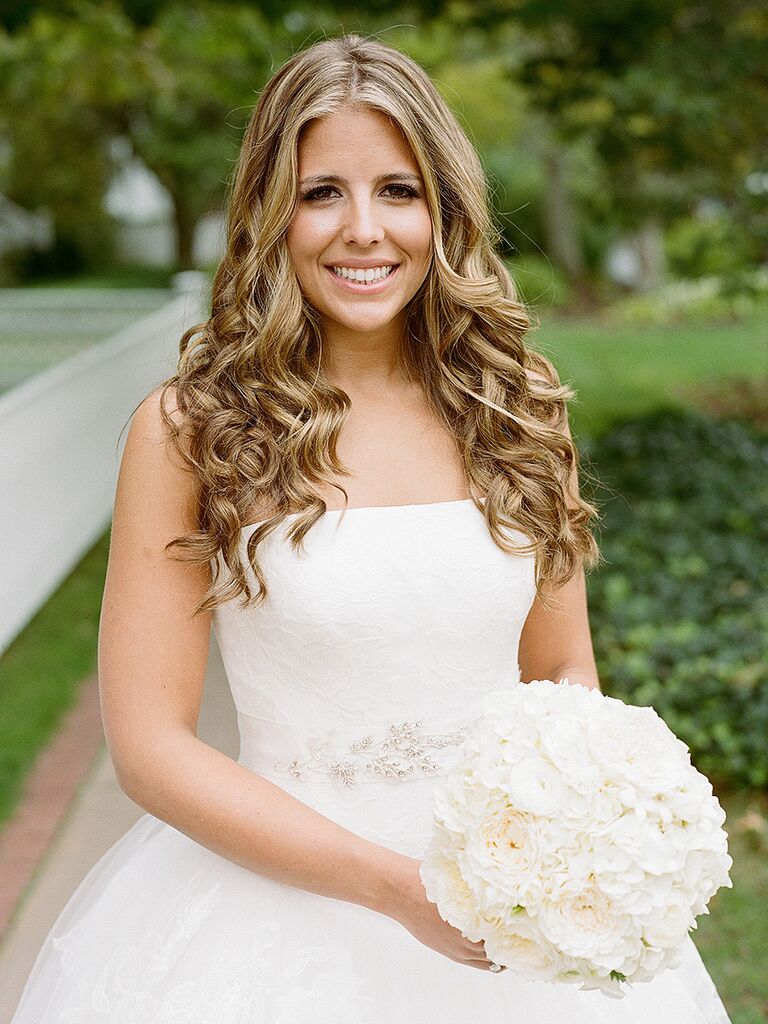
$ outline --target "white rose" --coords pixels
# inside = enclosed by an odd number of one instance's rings
[[[419,873],[429,900],[437,905],[442,918],[461,930],[463,934],[472,941],[481,941],[482,937],[474,894],[462,876],[455,860],[452,856],[444,856],[434,851],[420,864]]]
[[[544,936],[559,950],[571,957],[588,959],[593,962],[606,956],[610,957],[610,969],[621,964],[629,951],[626,941],[634,932],[631,917],[619,913],[605,894],[595,886],[586,886],[577,894],[561,897],[557,902],[543,901],[537,908],[536,919]]]
[[[511,768],[508,772],[505,787],[509,803],[521,811],[526,811],[534,815],[548,817],[555,817],[565,804],[570,795],[566,778],[553,766],[540,758],[526,757]]]
[[[689,755],[687,747],[675,737],[653,709],[636,707],[616,702],[613,706],[607,703],[599,713],[590,718],[587,724],[588,742],[595,760],[617,784],[622,778],[639,790],[645,792],[660,792],[679,784],[682,770],[689,766]]]
[[[502,801],[495,801],[467,836],[465,848],[459,855],[463,874],[477,896],[483,900],[482,908],[488,905],[487,900],[498,899],[502,894],[515,905],[534,898],[540,890],[539,867],[542,852],[540,827],[532,816],[519,811]]]
[[[484,944],[489,957],[496,962],[509,967],[515,973],[532,980],[551,980],[562,965],[562,957],[544,937],[538,927],[524,911],[501,918],[485,918],[489,929]]]
[[[589,792],[594,790],[600,778],[600,772],[592,756],[583,722],[580,718],[562,714],[553,716],[540,738],[540,747],[551,763],[562,772],[571,787],[581,792]]]

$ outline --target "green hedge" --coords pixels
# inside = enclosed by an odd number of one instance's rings
[[[715,420],[696,412],[663,411],[638,419],[623,421],[600,438],[579,443],[585,466],[600,479],[589,495],[599,503],[603,517],[597,535],[607,563],[588,575],[590,617],[601,684],[606,692],[636,704],[654,706],[676,734],[689,745],[694,763],[717,784],[765,786],[768,781],[768,436],[738,420]]]

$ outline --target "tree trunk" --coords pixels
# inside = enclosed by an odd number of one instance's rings
[[[194,269],[193,247],[196,223],[195,217],[179,195],[172,192],[171,197],[173,205],[176,248],[176,259],[179,270],[186,270]]]
[[[563,147],[555,141],[550,141],[543,152],[543,163],[546,175],[545,206],[544,212],[547,237],[547,247],[550,257],[560,265],[571,280],[580,280],[584,275],[584,263],[582,249],[578,233],[576,211],[567,186],[567,154]]]
[[[663,232],[658,218],[653,216],[648,218],[637,233],[636,242],[641,270],[638,290],[645,292],[651,291],[663,284],[666,269]]]

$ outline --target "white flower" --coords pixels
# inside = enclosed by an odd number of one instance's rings
[[[513,901],[512,905],[522,904],[535,897],[540,888],[539,865],[542,854],[542,841],[541,830],[535,819],[527,812],[519,811],[498,798],[489,804],[481,820],[466,838],[465,848],[458,856],[469,875],[468,882],[477,895],[483,899],[483,910],[503,893]]]
[[[611,778],[628,781],[635,789],[643,792],[662,793],[681,782],[685,777],[685,769],[691,764],[688,748],[676,738],[653,708],[637,707],[615,701],[605,706],[604,713],[592,717],[589,723],[588,740],[595,760]]]
[[[680,961],[682,942],[716,890],[731,883],[724,815],[708,780],[691,765],[689,753],[652,708],[636,708],[564,679],[559,683],[540,679],[486,695],[455,765],[434,787],[434,832],[422,866],[422,880],[443,916],[475,941],[483,940],[489,956],[525,977],[579,984],[619,998],[625,991],[624,981],[644,981]]]
[[[543,901],[537,909],[536,919],[545,937],[564,954],[578,958],[585,958],[593,961],[608,959],[608,967],[621,966],[631,949],[627,944],[627,938],[632,929],[631,919],[617,910],[605,894],[595,886],[583,888],[575,894],[562,896],[555,902]]]
[[[656,914],[652,915],[649,921],[643,926],[643,939],[652,947],[656,947],[660,949],[677,946],[685,940],[690,928],[694,925],[695,921],[689,902],[679,894],[669,899],[668,903]]]
[[[600,777],[600,770],[594,762],[585,730],[580,719],[566,714],[554,714],[546,730],[541,731],[540,740],[541,751],[555,768],[562,772],[570,787],[589,793],[595,788]]]
[[[464,880],[453,857],[436,855],[428,861],[421,862],[420,874],[428,899],[437,905],[443,919],[461,930],[464,935],[472,941],[482,941],[482,935],[474,897],[472,891]]]
[[[488,928],[484,940],[485,949],[489,957],[498,963],[507,965],[516,973],[531,980],[552,980],[557,972],[562,962],[562,955],[542,935],[536,924],[523,912],[500,919],[487,919]]]
[[[570,788],[564,776],[555,766],[539,757],[528,756],[516,764],[508,773],[506,788],[507,796],[510,803],[519,810],[546,817],[555,817],[566,803]]]

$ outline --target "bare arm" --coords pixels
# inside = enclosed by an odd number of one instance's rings
[[[210,570],[173,560],[164,550],[166,542],[194,527],[195,478],[166,437],[159,410],[159,393],[152,393],[134,414],[122,459],[116,494],[107,577],[100,620],[98,662],[102,715],[109,750],[121,788],[139,805],[212,851],[256,873],[297,888],[354,903],[385,913],[393,906],[404,875],[410,870],[410,859],[356,835],[200,740],[196,735],[209,643],[211,614],[191,615],[210,581]],[[172,389],[165,401],[173,415]]]
[[[518,658],[522,680],[549,679],[558,682],[564,675],[573,683],[579,683],[591,688],[600,688],[591,635],[588,612],[586,579],[584,570],[580,569],[567,583],[558,588],[544,587],[543,591],[551,610],[546,609],[539,596],[535,598],[521,634]],[[574,468],[570,483],[571,491],[578,496],[578,472]],[[564,433],[571,439],[570,429],[566,421]]]
[[[565,675],[571,683],[580,683],[590,688],[600,688],[590,632],[584,571],[580,570],[569,582],[559,588],[545,588],[545,594],[552,607],[548,611],[537,596],[529,613],[521,636],[518,660],[523,681],[534,679],[550,679],[557,682]]]

